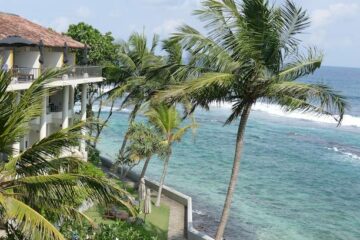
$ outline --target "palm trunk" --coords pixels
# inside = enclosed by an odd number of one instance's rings
[[[165,177],[167,172],[168,164],[170,159],[171,153],[166,157],[166,158],[164,162],[164,165],[162,175],[160,180],[159,187],[158,191],[157,198],[155,206],[158,207],[160,206],[162,190],[164,183]]]
[[[128,129],[127,129],[123,140],[122,145],[119,151],[119,158],[123,158],[124,157],[125,149],[128,139],[129,131],[130,127],[134,121],[136,115],[133,115],[130,120]],[[118,168],[120,164],[120,161],[116,161],[111,168],[111,171],[114,173],[116,173]]]
[[[129,126],[125,134],[122,145],[119,152],[119,155],[122,156],[124,155],[126,145],[128,140],[129,130],[131,126],[135,120],[136,115],[137,111],[137,109],[134,109],[129,120]]]
[[[231,204],[237,181],[240,165],[241,156],[243,148],[244,142],[244,137],[246,125],[249,117],[251,108],[251,104],[247,104],[242,114],[238,129],[236,144],[235,154],[233,164],[232,172],[228,188],[226,197],[220,222],[217,230],[215,240],[222,240],[227,222],[229,217]]]
[[[139,183],[141,179],[145,177],[145,174],[149,163],[151,158],[151,156],[147,157],[147,158],[142,169],[142,171],[139,178]]]

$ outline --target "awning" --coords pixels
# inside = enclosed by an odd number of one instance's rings
[[[0,40],[0,46],[17,46],[15,47],[24,46],[36,46],[37,44],[32,42],[32,41],[26,39],[19,36],[15,36],[15,35],[13,36],[9,36],[5,38]]]

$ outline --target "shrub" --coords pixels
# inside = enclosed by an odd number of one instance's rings
[[[117,222],[110,224],[100,224],[97,229],[92,229],[88,224],[84,223],[77,223],[72,221],[66,223],[61,227],[61,231],[64,235],[66,239],[76,239],[83,240],[81,239],[96,240],[116,240],[114,239],[123,240],[158,240],[157,236],[150,232],[145,228],[143,224],[132,223],[124,222]]]
[[[95,148],[88,145],[87,147],[88,157],[88,161],[96,166],[100,166],[101,164],[100,151]]]
[[[125,222],[116,222],[116,223],[109,225],[101,224],[98,232],[95,236],[94,240],[112,240],[116,239],[123,240],[156,240],[158,239],[155,235],[151,233],[141,224],[132,224]]]

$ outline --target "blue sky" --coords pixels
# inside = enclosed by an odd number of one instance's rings
[[[145,31],[148,36],[155,32],[163,36],[167,36],[172,32],[182,23],[186,23],[200,29],[201,24],[197,18],[191,15],[192,11],[200,6],[200,0],[102,0],[66,0],[56,1],[34,0],[30,1],[18,0],[0,0],[1,11],[15,13],[45,26],[51,27],[59,31],[66,31],[68,24],[83,21],[89,23],[104,32],[111,31],[116,38],[126,39],[132,31]],[[324,65],[335,66],[360,67],[360,0],[293,0],[307,9],[312,19],[312,26],[302,38],[309,45],[315,45],[324,51],[325,55]],[[281,0],[276,1],[281,4]]]

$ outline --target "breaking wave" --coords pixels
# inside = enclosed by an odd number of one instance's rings
[[[284,117],[304,120],[324,123],[331,124],[337,124],[336,120],[333,117],[324,115],[320,116],[315,114],[309,113],[305,113],[300,111],[288,112],[284,111],[279,105],[262,103],[256,103],[252,108],[253,111],[259,111],[278,116]],[[345,115],[341,125],[343,126],[360,127],[360,117],[356,116],[349,115]],[[215,104],[211,107],[216,107],[224,109],[231,109],[232,104],[226,103],[227,104],[217,105]]]
[[[338,153],[346,156],[352,159],[359,160],[360,160],[360,152],[351,151],[351,150],[341,147],[333,146],[335,147],[327,147],[328,150],[331,150]]]

